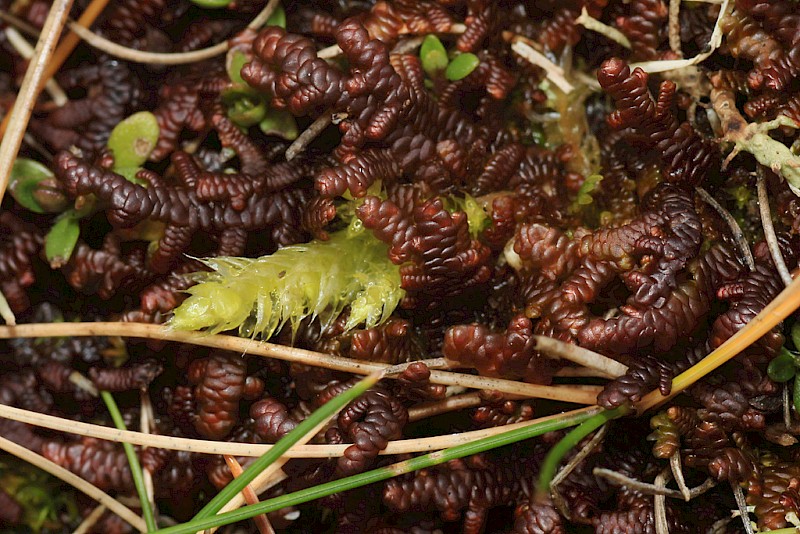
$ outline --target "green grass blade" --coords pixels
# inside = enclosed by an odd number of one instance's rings
[[[595,416],[597,412],[593,410],[582,410],[577,412],[550,419],[440,451],[428,454],[388,466],[319,485],[242,508],[238,510],[200,519],[196,518],[186,523],[160,530],[157,534],[193,534],[200,531],[248,519],[263,513],[267,513],[287,507],[302,504],[326,496],[381,481],[407,473],[441,464],[449,461],[535,437],[545,433],[577,425]]]
[[[539,475],[539,479],[536,491],[546,495],[550,493],[550,484],[564,456],[585,437],[609,421],[623,416],[632,410],[626,406],[621,406],[612,410],[605,410],[589,418],[567,434],[549,451],[542,464]]]
[[[136,453],[132,444],[128,443],[123,443],[123,447],[128,460],[135,488],[137,492],[141,505],[143,518],[147,527],[148,532],[153,532],[157,530],[154,513],[145,489],[142,470]],[[105,403],[115,425],[118,430],[127,430],[126,426],[118,407],[112,395],[107,391],[100,391],[101,397]]]
[[[215,516],[224,505],[240,492],[262,471],[279,458],[310,431],[323,422],[334,415],[345,406],[362,394],[380,380],[380,375],[374,374],[365,378],[349,389],[343,392],[319,408],[295,428],[275,444],[270,450],[255,461],[238,477],[234,479],[224,488],[193,518],[193,522]]]

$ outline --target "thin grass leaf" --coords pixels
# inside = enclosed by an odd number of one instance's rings
[[[128,460],[133,480],[141,505],[143,518],[147,527],[147,532],[153,532],[157,530],[154,514],[146,491],[141,467],[137,456],[133,446],[129,443],[123,443],[123,447]],[[122,430],[127,430],[126,426],[118,407],[112,395],[106,391],[101,391],[100,394],[108,410],[117,429]]]
[[[270,450],[254,462],[238,477],[233,480],[224,488],[196,514],[192,521],[198,521],[215,515],[229,501],[238,494],[262,471],[268,467],[308,433],[324,421],[331,417],[349,403],[357,398],[380,380],[381,374],[373,374],[368,376],[349,389],[343,392],[316,410],[293,430],[276,443]]]
[[[583,422],[560,440],[548,453],[540,469],[537,491],[545,495],[549,494],[551,482],[564,456],[572,449],[585,437],[609,421],[623,416],[632,410],[626,406],[621,406],[612,410],[603,411]]]
[[[245,520],[263,513],[267,513],[290,506],[296,506],[323,497],[389,479],[400,475],[427,468],[470,455],[476,454],[542,435],[548,432],[559,430],[580,424],[598,414],[597,409],[584,409],[579,411],[552,418],[469,443],[457,446],[363,473],[340,479],[268,500],[258,504],[244,507],[238,510],[200,519],[196,517],[190,522],[160,530],[157,534],[192,534],[196,532]]]

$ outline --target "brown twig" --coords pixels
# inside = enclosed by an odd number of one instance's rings
[[[745,260],[750,271],[755,270],[755,264],[752,252],[741,228],[735,219],[728,210],[723,207],[717,200],[702,187],[698,186],[695,189],[699,196],[716,211],[729,227],[732,233],[732,237],[740,250]]]

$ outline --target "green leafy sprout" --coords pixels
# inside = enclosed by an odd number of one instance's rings
[[[74,491],[70,489],[65,489],[61,481],[41,470],[27,463],[21,463],[12,457],[2,456],[0,460],[0,487],[23,507],[22,524],[35,533],[54,531],[61,531],[65,524],[75,525],[79,516]]]
[[[271,255],[255,259],[227,257],[211,258],[202,260],[213,272],[194,274],[199,283],[188,290],[190,296],[175,312],[170,324],[174,328],[184,330],[206,330],[212,334],[237,328],[241,336],[268,339],[289,321],[295,333],[304,317],[317,318],[326,327],[349,306],[349,315],[345,328],[350,329],[362,323],[368,328],[379,324],[389,318],[403,296],[399,267],[387,259],[388,247],[364,228],[360,220],[353,215],[346,229],[331,233],[328,241],[318,240],[282,248]]]
[[[463,79],[475,70],[481,61],[475,54],[469,53],[458,53],[452,59],[448,57],[447,51],[439,38],[433,34],[427,34],[421,45],[419,55],[423,69],[430,78],[438,78],[444,73],[445,78],[450,81],[455,81]]]
[[[798,371],[800,371],[800,353],[790,350],[784,345],[779,352],[770,363],[767,370],[769,378],[778,383],[785,383],[794,378],[793,396],[793,404],[796,412],[800,414],[800,379],[798,379]],[[791,328],[791,335],[792,341],[796,349],[800,348],[800,321],[796,321]]]
[[[152,113],[144,111],[133,114],[117,124],[110,134],[107,146],[114,156],[114,165],[112,170],[132,182],[142,185],[147,185],[136,177],[136,173],[140,170],[155,147],[159,137],[160,131],[156,117]],[[94,211],[93,197],[85,197],[78,203],[81,205],[68,209],[59,215],[45,238],[45,255],[52,268],[58,268],[68,262],[80,236],[80,220]],[[22,162],[22,168],[35,169],[32,165]],[[33,191],[42,191],[40,187]]]

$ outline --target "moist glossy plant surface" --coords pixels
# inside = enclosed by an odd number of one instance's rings
[[[432,0],[285,2],[262,28],[246,28],[267,3],[124,0],[109,3],[91,30],[128,49],[169,54],[196,51],[227,40],[227,53],[177,66],[120,58],[81,43],[54,78],[67,101],[41,92],[0,211],[0,289],[19,323],[98,321],[144,322],[251,337],[342,357],[393,365],[421,359],[343,408],[309,443],[347,445],[342,457],[291,459],[282,468],[287,477],[260,496],[267,499],[405,460],[410,456],[381,454],[391,442],[507,425],[575,409],[576,404],[440,385],[428,366],[575,391],[599,385],[598,406],[631,408],[653,389],[669,395],[672,380],[739,331],[783,290],[800,256],[800,5],[794,0],[726,0],[720,3],[667,0],[486,1]],[[800,526],[799,379],[800,329],[792,318],[659,409],[607,422],[604,436],[572,434],[565,472],[544,492],[535,489],[547,452],[569,431],[563,430],[267,514],[276,532],[515,532],[753,532]],[[274,443],[357,379],[344,371],[162,341],[96,337],[13,339],[0,346],[0,404],[74,420],[114,426],[102,400],[74,379],[81,374],[98,390],[113,392],[126,427],[160,435],[255,444]],[[4,532],[72,532],[97,503],[7,455],[0,457],[0,525]],[[135,447],[162,527],[188,521],[234,476],[221,455]],[[0,434],[67,469],[140,511],[129,462],[121,445],[0,418]],[[49,2],[1,2],[0,69],[0,113],[10,112],[27,65],[14,32],[34,42],[48,12]],[[537,349],[537,336],[546,336],[619,361],[628,371],[614,376],[589,352],[587,368]],[[131,526],[106,511],[89,532],[132,532]],[[742,488],[752,525],[730,515]],[[222,528],[256,532],[255,521]],[[77,19],[89,2],[76,1],[71,14]],[[667,499],[654,496],[667,479]]]

